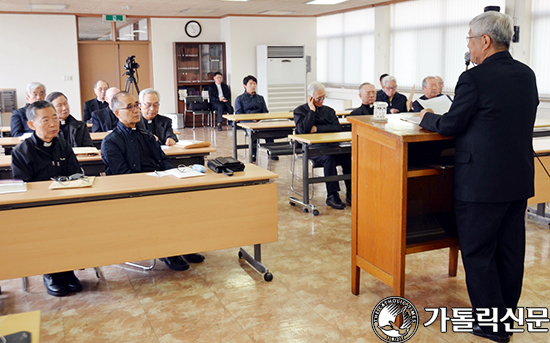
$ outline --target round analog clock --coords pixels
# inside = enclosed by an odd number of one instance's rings
[[[201,25],[196,21],[192,20],[188,22],[187,22],[185,26],[185,31],[188,36],[192,38],[195,38],[199,36],[202,30]]]

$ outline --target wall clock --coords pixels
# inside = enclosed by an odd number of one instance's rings
[[[192,20],[188,22],[187,22],[185,26],[185,32],[189,37],[194,38],[198,37],[200,34],[202,30],[201,25],[196,21]]]

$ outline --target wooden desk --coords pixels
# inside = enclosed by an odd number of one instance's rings
[[[545,203],[550,202],[550,178],[535,156],[534,166],[535,164],[535,196],[527,200],[529,205],[539,204],[541,205],[537,212],[538,215],[545,216]],[[550,173],[550,137],[539,137],[533,139],[533,149],[538,154],[541,161]]]
[[[283,121],[267,121],[239,123],[237,125],[246,130],[249,138],[248,146],[249,152],[249,163],[253,163],[253,145],[256,140],[261,138],[268,139],[285,138],[293,132],[295,126],[294,121],[288,120]],[[233,137],[234,143],[234,154],[236,154],[236,148],[242,147],[247,145],[237,146],[236,139],[236,134]],[[234,158],[238,158],[235,155]]]
[[[203,148],[186,149],[176,146],[172,146],[163,150],[170,159],[172,166],[176,167],[181,164],[188,166],[194,164],[199,164],[204,165],[205,157],[211,153],[216,151],[216,149],[211,147]],[[85,155],[77,155],[77,158],[86,175],[91,176],[98,176],[105,172],[105,167],[100,154],[91,156]],[[11,162],[11,155],[0,156],[0,179],[12,179]]]
[[[249,148],[251,144],[247,145],[237,145],[237,123],[245,121],[277,120],[279,119],[281,120],[288,119],[290,122],[294,117],[293,112],[275,112],[273,113],[264,113],[248,114],[244,114],[222,115],[229,123],[229,121],[233,122],[232,133],[233,131],[233,157],[237,159],[237,150],[244,148]],[[335,114],[340,117],[348,115],[351,111],[339,111]],[[285,125],[284,123],[279,125]],[[291,125],[287,123],[286,125]]]
[[[93,187],[75,189],[49,190],[50,181],[27,183],[28,192],[0,195],[0,214],[2,221],[2,238],[0,242],[0,261],[9,261],[0,270],[0,279],[6,279],[136,261],[250,245],[255,245],[256,259],[243,249],[238,253],[268,278],[267,269],[260,264],[260,244],[278,240],[277,185],[269,182],[278,175],[248,163],[244,172],[237,172],[231,178],[208,170],[205,176],[182,179],[171,177],[160,177],[149,176],[144,173],[101,177],[95,179]],[[177,218],[185,218],[185,225],[175,225]],[[217,209],[213,215],[212,208]]]
[[[352,141],[352,132],[333,132],[331,133],[321,133],[292,135],[288,136],[289,140],[298,143],[302,145],[302,169],[303,175],[302,179],[303,185],[303,200],[301,201],[294,197],[290,197],[290,201],[291,205],[300,205],[304,208],[304,212],[311,212],[316,216],[320,213],[315,205],[309,203],[309,184],[333,181],[346,180],[351,179],[351,175],[340,175],[317,177],[310,177],[308,164],[309,162],[309,157],[322,155],[341,154],[351,154],[351,145],[347,144],[326,145],[329,143],[344,143]]]
[[[40,323],[41,319],[40,315],[40,311],[34,311],[28,312],[6,315],[7,316],[0,316],[0,335],[4,336],[7,335],[22,331],[26,331],[31,333],[31,343],[38,343],[40,335]]]
[[[450,247],[449,275],[456,276],[459,243],[455,233],[456,227],[453,214],[453,173],[451,168],[444,173],[440,170],[421,166],[426,160],[425,156],[431,152],[436,156],[449,147],[454,147],[454,140],[420,128],[420,126],[400,120],[400,114],[388,115],[388,123],[375,123],[370,116],[347,117],[352,124],[352,187],[352,293],[358,296],[360,289],[360,270],[363,269],[393,288],[394,295],[403,297],[405,293],[405,254]]]
[[[7,155],[11,154],[11,150],[17,145],[23,141],[19,137],[4,137],[0,139],[0,146],[4,147],[6,156]],[[91,138],[93,143],[96,148],[100,149],[102,140],[107,136],[108,132],[97,132],[95,133],[90,133]]]

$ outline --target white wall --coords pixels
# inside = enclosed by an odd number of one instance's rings
[[[0,48],[0,88],[17,88],[17,104],[19,108],[25,105],[26,86],[31,82],[42,82],[46,87],[47,94],[54,91],[61,91],[68,97],[72,115],[79,119],[81,118],[80,107],[80,85],[79,75],[76,21],[74,15],[34,15],[0,14]],[[72,81],[63,81],[64,76],[72,77]]]
[[[228,83],[231,87],[233,104],[237,96],[243,93],[242,79],[249,74],[256,75],[256,45],[305,45],[305,56],[311,56],[312,66],[312,72],[308,74],[308,83],[316,80],[316,18],[244,17],[229,17],[222,19],[224,41],[231,47],[228,51]]]
[[[177,113],[176,100],[177,92],[175,80],[173,42],[220,42],[220,20],[216,19],[173,19],[151,18],[151,25],[152,64],[153,72],[153,87],[160,92],[161,98],[161,113]],[[186,24],[190,20],[196,20],[201,24],[202,32],[198,38],[191,38],[187,36],[184,29]]]

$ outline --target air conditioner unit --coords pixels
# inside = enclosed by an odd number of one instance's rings
[[[268,108],[270,112],[288,112],[303,104],[307,101],[306,69],[305,46],[277,46],[259,45],[257,48],[257,77],[258,81],[257,92],[265,98]]]

